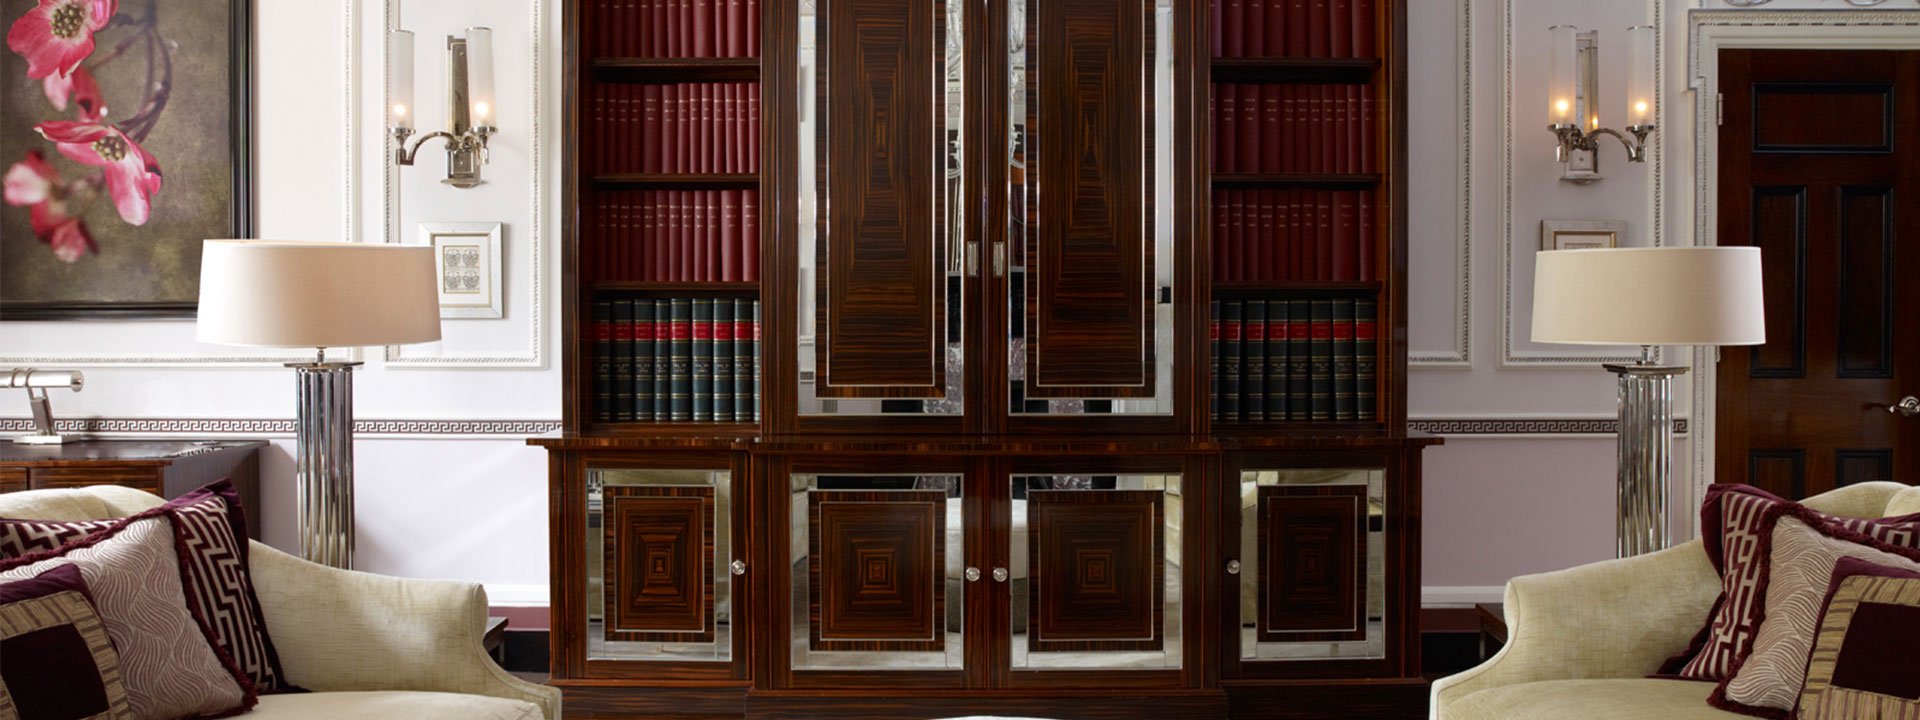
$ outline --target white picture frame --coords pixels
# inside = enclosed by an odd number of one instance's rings
[[[502,272],[502,248],[503,222],[441,222],[419,224],[418,243],[434,247],[440,310],[442,319],[504,319]]]
[[[1610,220],[1543,220],[1541,224],[1541,251],[1577,249],[1614,248],[1623,247],[1627,226],[1624,221]]]

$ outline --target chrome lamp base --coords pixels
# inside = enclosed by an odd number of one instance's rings
[[[308,561],[344,569],[350,567],[354,550],[352,412],[352,370],[359,362],[319,362],[286,364],[296,370],[298,399],[296,477],[296,508],[301,556]]]
[[[1664,549],[1670,545],[1669,513],[1674,425],[1672,398],[1672,379],[1687,372],[1686,367],[1656,365],[1649,348],[1638,363],[1628,365],[1610,364],[1603,366],[1618,376],[1617,515],[1617,556],[1624,558]]]

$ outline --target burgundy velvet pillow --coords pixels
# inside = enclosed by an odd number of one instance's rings
[[[1912,650],[1920,645],[1920,573],[1894,568],[1855,558],[1844,558],[1836,565],[1823,606],[1820,623],[1808,661],[1806,681],[1799,696],[1796,716],[1805,720],[1841,720],[1863,716],[1894,717],[1920,717],[1920,655]]]
[[[1721,576],[1722,590],[1707,621],[1687,650],[1666,661],[1656,676],[1717,682],[1729,677],[1736,659],[1746,656],[1763,615],[1757,607],[1761,579],[1769,559],[1762,551],[1762,537],[1771,534],[1778,509],[1789,506],[1820,523],[1860,534],[1897,547],[1920,548],[1920,514],[1880,519],[1847,518],[1819,512],[1751,486],[1736,484],[1711,484],[1701,509],[1701,534],[1709,560]]]
[[[0,718],[121,718],[130,714],[126,690],[122,684],[119,657],[112,644],[77,566],[59,565],[26,579],[0,584]]]
[[[182,580],[190,609],[260,692],[298,690],[288,682],[270,638],[249,572],[245,514],[236,490],[228,480],[222,479],[168,502],[162,509],[173,522]],[[118,524],[119,520],[64,522],[0,519],[0,559],[47,551]]]

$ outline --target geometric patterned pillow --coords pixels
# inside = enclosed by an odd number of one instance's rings
[[[261,693],[299,689],[288,683],[269,634],[250,576],[245,532],[246,520],[236,489],[224,478],[165,504],[164,511],[173,521],[182,583],[191,611]],[[121,520],[65,522],[0,519],[0,559],[48,551],[106,528],[117,526]]]
[[[0,584],[0,718],[132,718],[117,656],[77,566],[63,564],[24,580]]]
[[[1785,507],[1811,524],[1821,524],[1864,535],[1894,546],[1920,549],[1920,514],[1880,519],[1849,518],[1822,513],[1746,484],[1715,484],[1709,487],[1701,509],[1701,532],[1708,558],[1721,576],[1722,590],[1705,624],[1688,649],[1666,661],[1655,676],[1715,682],[1728,678],[1737,659],[1747,655],[1763,616],[1758,609],[1760,580],[1768,565],[1768,554],[1761,551],[1763,539],[1772,534],[1773,522]]]
[[[1865,717],[1888,718],[1920,718],[1920,659],[1913,651],[1920,643],[1920,573],[1905,571],[1847,557],[1836,566],[1819,628],[1809,660],[1807,679],[1799,697],[1798,717],[1808,720],[1840,720]]]

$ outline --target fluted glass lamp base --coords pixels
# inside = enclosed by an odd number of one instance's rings
[[[1618,375],[1617,516],[1617,556],[1625,558],[1664,549],[1670,545],[1669,503],[1672,465],[1671,451],[1674,428],[1672,397],[1673,378],[1685,373],[1688,368],[1657,365],[1645,360],[1631,365],[1607,364],[1606,369]]]
[[[297,372],[297,399],[296,508],[301,557],[309,561],[343,569],[350,568],[354,546],[353,505],[352,368],[360,363],[334,362],[288,363]]]

